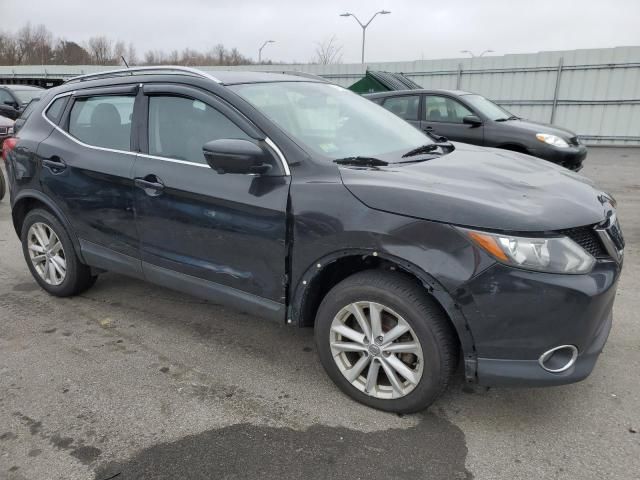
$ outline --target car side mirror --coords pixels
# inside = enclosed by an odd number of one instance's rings
[[[482,125],[482,121],[478,116],[474,115],[468,115],[463,118],[463,123],[468,124],[472,126],[477,126]]]
[[[240,139],[218,139],[206,143],[203,147],[203,153],[209,166],[219,173],[264,175],[272,169],[273,163],[273,157],[269,152],[252,141]]]
[[[15,101],[11,100],[5,100],[4,103],[5,104],[14,108],[18,108],[18,104]]]

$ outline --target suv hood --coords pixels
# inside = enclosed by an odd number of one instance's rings
[[[367,168],[342,166],[340,171],[344,185],[362,202],[370,208],[423,219],[485,229],[521,232],[558,230],[598,223],[604,220],[611,207],[600,190],[596,189],[590,180],[549,162],[526,155],[504,150],[479,147],[456,143],[456,150],[450,154],[421,162],[406,164],[391,164],[385,167]]]

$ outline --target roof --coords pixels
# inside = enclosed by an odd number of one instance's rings
[[[418,89],[407,89],[385,92],[381,92],[363,95],[369,98],[379,98],[389,96],[395,96],[399,94],[414,94],[418,93],[427,94],[446,94],[454,96],[470,95],[474,93],[470,92],[461,90],[433,89],[425,89],[422,88]]]
[[[294,72],[280,73],[249,71],[227,70],[213,70],[205,72],[220,80],[223,85],[229,85],[247,83],[278,82],[288,81],[299,82],[311,82],[327,81],[319,78],[314,78],[310,75],[299,75]]]

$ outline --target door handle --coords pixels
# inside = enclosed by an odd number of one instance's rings
[[[144,178],[134,178],[134,184],[138,187],[145,191],[146,194],[150,196],[157,196],[161,194],[164,189],[164,184],[157,179],[154,175],[149,175]],[[155,181],[147,180],[147,178],[151,178],[157,180]]]
[[[42,160],[42,165],[52,171],[52,173],[59,173],[64,170],[65,170],[67,166],[65,162],[61,158],[57,156],[53,156],[49,158]]]
[[[422,129],[425,131],[433,131],[433,127],[429,126],[427,126]]]

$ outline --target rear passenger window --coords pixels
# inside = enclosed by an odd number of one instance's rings
[[[63,112],[69,97],[65,96],[57,99],[52,103],[46,111],[45,114],[52,122],[56,124],[58,123]],[[37,101],[33,100],[27,108],[29,108],[33,103],[34,105]]]
[[[249,139],[249,136],[223,114],[201,101],[182,97],[166,96],[152,96],[149,100],[149,119],[148,124],[149,154],[159,156],[199,163],[206,163],[202,148],[209,141],[220,139]]]
[[[135,96],[116,96],[100,96],[81,98],[76,99],[70,112],[69,125],[69,133],[79,140],[87,144],[100,147],[126,151],[130,150],[131,124]]]
[[[393,113],[406,120],[418,120],[418,113],[420,96],[416,95],[406,96],[394,97],[386,99],[383,104],[384,108],[385,108]]]

